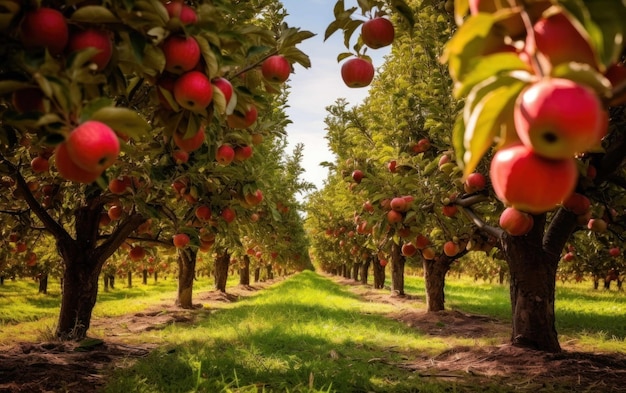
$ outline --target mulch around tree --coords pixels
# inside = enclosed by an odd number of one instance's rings
[[[395,319],[420,332],[435,337],[487,338],[500,342],[487,346],[457,345],[433,357],[418,354],[395,366],[422,377],[456,382],[459,391],[470,391],[483,382],[498,383],[503,392],[548,392],[561,391],[584,392],[626,392],[626,358],[623,354],[581,352],[573,342],[562,343],[563,352],[554,354],[517,348],[507,344],[510,325],[489,317],[452,310],[427,314],[422,307],[415,307],[415,302],[423,302],[423,296],[393,296],[385,291],[375,290],[346,278],[332,277],[334,281],[347,286],[365,300],[390,304],[395,309],[388,316]],[[134,360],[148,355],[157,344],[128,344],[123,338],[139,332],[163,328],[173,323],[190,325],[199,317],[211,312],[222,304],[233,302],[243,297],[252,295],[275,282],[270,281],[247,287],[229,288],[226,294],[217,291],[199,292],[195,298],[205,306],[190,310],[182,310],[168,303],[143,312],[112,318],[94,318],[91,328],[103,335],[103,340],[93,339],[81,343],[71,342],[19,343],[7,348],[0,348],[0,393],[26,392],[30,393],[51,392],[95,392],[106,383],[106,375],[114,368],[129,366]]]

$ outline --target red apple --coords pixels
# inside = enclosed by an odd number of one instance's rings
[[[41,156],[37,156],[32,159],[30,164],[33,171],[33,172],[38,173],[43,173],[48,171],[49,169],[49,160]]]
[[[533,149],[538,154],[547,158],[562,159],[572,157],[577,153],[581,153],[597,145],[607,132],[607,125],[604,119],[605,115],[602,104],[596,93],[587,87],[567,79],[551,78],[546,78],[530,86],[521,93],[516,103],[514,114],[515,128],[522,142]]]
[[[115,221],[120,219],[123,213],[123,209],[122,206],[118,205],[113,205],[108,209],[107,214],[112,221]]]
[[[621,252],[620,248],[618,247],[611,247],[609,250],[609,255],[613,257],[617,257],[620,256]]]
[[[475,171],[474,173],[469,174],[466,178],[464,182],[464,188],[465,192],[470,193],[481,191],[485,188],[486,184],[486,180],[484,175]]]
[[[218,163],[222,165],[227,165],[229,164],[233,161],[235,154],[234,150],[230,145],[226,144],[222,144],[218,149],[216,153],[216,159]]]
[[[576,184],[578,176],[578,170],[574,159],[553,160],[545,158],[536,154],[529,148],[523,145],[515,145],[499,150],[494,156],[491,163],[490,176],[494,191],[500,200],[509,205],[526,212],[537,214],[552,210],[572,193]]]
[[[427,247],[423,249],[422,248],[421,252],[424,259],[428,260],[432,260],[435,258],[436,254],[433,248],[429,247]]]
[[[210,80],[208,78],[205,74],[199,71],[189,71],[179,77],[174,84],[173,92],[175,100],[180,106],[193,112],[202,112],[211,103],[213,92]]]
[[[209,206],[203,205],[202,206],[198,206],[195,211],[195,215],[199,220],[203,221],[207,221],[211,218],[212,214],[212,212]]]
[[[415,246],[419,249],[423,249],[427,247],[430,243],[430,241],[427,237],[422,234],[418,234],[414,242]]]
[[[288,78],[291,72],[291,66],[288,60],[284,56],[280,55],[273,55],[264,60],[261,67],[262,74],[265,79],[271,82],[281,83],[285,82]]]
[[[167,38],[164,42],[161,48],[165,57],[165,70],[175,74],[180,74],[194,69],[199,63],[201,56],[201,49],[196,39],[191,36],[183,36],[175,35]]]
[[[255,206],[259,204],[263,199],[263,194],[261,190],[257,189],[254,193],[247,193],[244,198],[246,202],[247,203],[252,206]]]
[[[70,181],[82,183],[92,183],[101,175],[102,171],[91,172],[83,169],[74,163],[74,161],[70,158],[66,143],[62,143],[57,146],[54,153],[56,167],[60,175],[64,178]]]
[[[189,158],[189,154],[187,151],[183,150],[174,150],[172,153],[172,157],[177,166],[188,162]]]
[[[212,85],[216,87],[221,93],[225,99],[226,107],[228,107],[230,102],[233,97],[234,90],[232,85],[229,80],[222,77],[218,77],[211,80]]]
[[[563,260],[566,261],[571,261],[575,259],[575,254],[572,252],[568,252],[563,256]]]
[[[363,203],[363,210],[368,212],[371,213],[374,211],[374,207],[372,203],[369,201],[367,201]]]
[[[107,125],[101,122],[91,120],[83,123],[74,129],[69,135],[65,144],[72,160],[76,165],[89,172],[101,172],[112,165],[117,158],[120,151],[120,147],[119,140],[115,132]]]
[[[364,173],[360,170],[354,170],[351,175],[353,180],[358,184],[361,182],[364,177]]]
[[[191,152],[197,150],[203,143],[206,138],[204,125],[192,136],[185,138],[185,136],[179,132],[175,132],[173,136],[173,140],[176,146],[182,150],[186,152]]]
[[[69,29],[64,15],[59,11],[55,9],[43,7],[30,11],[25,14],[20,27],[20,34],[22,42],[26,48],[47,48],[51,54],[56,55],[60,54],[64,49],[67,44],[69,37]]]
[[[408,204],[406,199],[403,197],[395,197],[391,199],[390,204],[391,209],[400,212],[406,212],[408,209],[409,204]]]
[[[422,138],[416,143],[412,146],[412,149],[414,153],[421,153],[427,151],[431,146],[430,140],[427,138]]]
[[[144,248],[140,246],[133,246],[129,252],[129,256],[132,261],[137,261],[141,260],[145,257],[146,253]]]
[[[113,44],[110,33],[106,31],[93,28],[89,28],[84,30],[78,30],[70,34],[66,51],[71,53],[83,50],[89,48],[94,48],[99,51],[91,57],[90,61],[95,64],[97,70],[102,70],[107,66],[111,59],[113,51]]]
[[[402,222],[404,218],[401,212],[396,211],[394,210],[390,210],[387,214],[387,219],[389,223],[393,224]]]
[[[132,179],[128,176],[121,176],[110,180],[108,187],[109,191],[114,194],[123,194],[128,188],[132,186]]]
[[[230,128],[235,128],[242,129],[247,128],[253,125],[256,121],[258,117],[258,112],[256,106],[250,103],[247,108],[245,113],[236,110],[231,114],[227,116],[227,122]]]
[[[341,68],[341,75],[344,82],[349,88],[355,88],[366,87],[372,82],[375,72],[374,67],[371,62],[363,58],[353,58],[346,61]]]
[[[606,221],[600,218],[593,218],[588,221],[587,225],[588,229],[589,229],[595,232],[602,233],[606,232],[608,228],[608,225]]]
[[[385,267],[388,263],[389,262],[385,259],[379,259],[379,264],[383,267]]]
[[[236,218],[236,214],[231,208],[227,207],[223,209],[221,213],[221,217],[228,223],[230,223]]]
[[[591,204],[589,198],[581,194],[574,192],[563,202],[563,206],[577,215],[582,215],[588,212]]]
[[[442,214],[448,217],[453,217],[457,214],[458,210],[457,206],[455,205],[449,204],[451,205],[444,205],[442,208]]]
[[[195,24],[198,19],[197,15],[194,9],[180,1],[173,0],[164,5],[166,9],[170,18],[178,18],[183,25]]]
[[[394,173],[396,172],[397,168],[397,161],[395,160],[391,160],[387,165],[387,169],[388,167],[389,172]]]
[[[239,146],[235,147],[234,151],[235,155],[234,156],[234,160],[240,162],[244,161],[250,158],[253,154],[253,150],[251,146],[245,145],[243,146]]]
[[[448,241],[444,244],[443,248],[444,254],[448,256],[449,257],[453,257],[457,255],[460,251],[460,248],[458,244],[452,241]]]
[[[389,45],[393,42],[395,35],[395,30],[391,21],[383,17],[375,17],[363,23],[361,30],[361,37],[365,45],[372,49],[378,49]]]
[[[176,248],[182,248],[186,247],[189,243],[190,239],[188,235],[184,233],[178,233],[173,236],[173,243]]]
[[[527,234],[532,229],[534,222],[532,215],[521,211],[511,207],[507,207],[501,214],[499,220],[499,225],[508,233],[513,236],[521,236]]]
[[[595,51],[589,41],[588,36],[583,27],[573,18],[563,12],[550,14],[538,20],[533,27],[534,39],[536,45],[536,49],[544,56],[553,67],[563,63],[574,62],[588,64],[597,69],[598,62]],[[530,42],[527,39],[527,46]]]
[[[402,245],[401,252],[405,257],[410,257],[414,256],[417,252],[417,249],[413,243],[407,242]]]

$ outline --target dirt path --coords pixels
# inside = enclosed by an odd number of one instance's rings
[[[563,344],[564,351],[556,355],[519,349],[506,344],[509,325],[485,316],[452,311],[428,313],[411,306],[422,301],[419,296],[397,297],[357,284],[352,280],[333,277],[334,281],[347,286],[368,301],[390,304],[397,310],[388,315],[423,333],[439,337],[489,338],[501,342],[492,346],[457,346],[433,358],[419,355],[397,366],[426,378],[438,378],[461,382],[466,379],[476,385],[482,381],[501,382],[504,391],[553,392],[552,386],[569,387],[572,392],[626,392],[626,357],[622,355],[580,352],[571,344]],[[254,294],[274,282],[265,282],[246,288],[228,288],[228,295],[217,292],[199,292],[195,298],[206,307],[190,310],[182,310],[174,307],[171,302],[161,304],[143,312],[115,318],[95,318],[91,328],[101,333],[106,341],[94,340],[84,344],[51,342],[38,344],[20,343],[8,348],[0,348],[0,392],[69,392],[78,393],[95,391],[104,384],[104,377],[111,367],[122,367],[134,359],[148,355],[156,344],[128,344],[128,338],[140,332],[163,328],[171,323],[193,323],[197,317],[223,305]]]

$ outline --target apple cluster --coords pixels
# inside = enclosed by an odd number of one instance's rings
[[[491,162],[490,177],[495,193],[509,208],[504,211],[500,219],[501,225],[511,234],[522,235],[532,228],[532,214],[540,214],[549,211],[562,204],[571,196],[578,182],[579,173],[576,157],[600,146],[608,127],[608,114],[597,91],[574,73],[570,79],[564,76],[554,76],[554,71],[569,66],[601,71],[598,54],[580,23],[562,7],[545,1],[532,2],[528,5],[507,3],[491,0],[470,0],[470,14],[495,13],[506,15],[505,11],[511,11],[509,17],[498,19],[497,28],[503,33],[501,38],[490,41],[486,44],[483,55],[501,52],[515,52],[526,65],[531,74],[527,85],[517,96],[509,122],[504,128],[511,130],[511,121],[515,130],[500,136],[500,144]],[[527,31],[520,12],[513,12],[512,7],[522,8],[531,21],[532,31]]]

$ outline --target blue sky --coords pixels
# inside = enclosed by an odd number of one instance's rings
[[[328,171],[318,164],[323,161],[333,161],[333,157],[328,148],[324,128],[325,108],[333,103],[339,98],[344,98],[352,105],[359,105],[367,95],[367,88],[354,89],[346,87],[341,78],[340,71],[341,63],[337,63],[337,54],[348,51],[343,44],[343,34],[336,33],[324,43],[324,33],[326,28],[333,19],[333,8],[336,0],[281,0],[289,14],[286,20],[289,25],[313,32],[316,36],[300,44],[298,48],[308,54],[311,59],[311,68],[306,69],[296,64],[295,69],[288,82],[291,87],[288,104],[287,114],[293,122],[287,128],[290,152],[298,142],[305,145],[302,165],[306,171],[302,178],[321,188]],[[369,50],[368,54],[372,57],[375,67],[381,66],[385,55],[389,53],[389,47],[376,50]],[[346,8],[356,5],[356,1],[345,1]],[[354,45],[356,34],[350,45]]]

